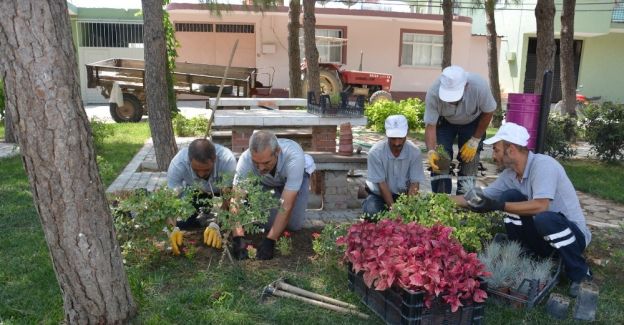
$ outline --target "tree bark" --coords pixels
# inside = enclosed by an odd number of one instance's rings
[[[313,91],[317,100],[318,100],[320,93],[320,85],[319,58],[319,54],[316,46],[315,29],[316,25],[315,12],[315,0],[303,0],[304,14],[304,36],[305,54],[307,69],[306,73],[308,86],[309,91]]]
[[[112,219],[97,166],[90,125],[81,100],[76,56],[72,39],[66,0],[37,1],[33,0],[0,1],[0,70],[0,74],[6,75],[6,89],[10,103],[7,107],[14,118],[24,165],[31,186],[34,203],[40,218],[55,272],[63,296],[65,320],[69,324],[125,324],[137,311],[124,269],[120,249],[115,237]]]
[[[11,113],[11,109],[8,109],[9,101],[5,98],[9,95],[4,89],[6,82],[2,81],[6,79],[6,76],[2,76],[0,73],[0,87],[3,87],[0,90],[0,96],[3,96],[4,100],[0,105],[4,105],[4,125],[5,129],[4,134],[4,141],[7,143],[17,143],[17,138],[14,126],[14,120]]]
[[[289,97],[294,98],[301,98],[302,96],[301,69],[300,60],[299,31],[301,26],[300,22],[301,8],[300,0],[291,0],[289,6],[288,43],[289,71]]]
[[[443,69],[451,65],[452,53],[452,38],[453,7],[453,0],[442,0],[443,20],[443,29],[444,33],[443,38],[443,46],[442,69]]]
[[[150,129],[154,146],[157,165],[159,170],[166,171],[170,162],[177,152],[177,146],[175,140],[168,101],[168,91],[166,79],[167,73],[167,63],[165,33],[164,32],[162,0],[142,0],[144,23],[145,76],[144,80],[146,103],[148,108]]]
[[[495,17],[495,10],[496,0],[486,0],[484,4],[486,13],[486,33],[487,41],[488,63],[488,72],[490,87],[497,105],[492,124],[496,127],[500,127],[503,117],[501,102],[500,85],[499,81],[498,64],[497,35]]]
[[[560,62],[560,70],[561,86],[563,106],[563,110],[572,116],[576,117],[576,87],[574,75],[574,34],[575,0],[563,0],[563,9],[561,17]]]
[[[555,11],[554,0],[537,0],[535,11],[537,34],[537,45],[536,54],[537,58],[536,77],[534,91],[535,94],[541,94],[543,79],[543,75],[546,70],[554,71],[554,65],[556,49],[554,34],[554,21]]]

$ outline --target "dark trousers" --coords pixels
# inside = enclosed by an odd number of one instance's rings
[[[475,134],[480,118],[478,118],[471,122],[465,125],[458,125],[449,123],[445,118],[440,117],[436,129],[436,133],[437,143],[443,146],[445,150],[453,160],[454,153],[453,150],[453,144],[457,138],[458,150]],[[458,153],[457,158],[459,165],[459,169],[457,187],[457,194],[464,194],[464,192],[461,180],[466,179],[465,176],[476,176],[479,159],[479,155],[482,148],[482,142],[480,142],[475,159],[465,164]],[[431,175],[433,179],[431,182],[431,188],[434,193],[446,193],[450,194],[452,190],[452,186],[451,175],[441,175],[432,171]]]
[[[366,188],[369,194],[362,204],[363,212],[366,220],[372,220],[375,215],[381,212],[387,211],[388,208],[382,196],[374,193]],[[392,194],[393,201],[397,200],[400,194],[396,194]]]
[[[213,197],[212,193],[208,193],[201,191],[197,190],[193,190],[190,194],[192,198],[191,202],[196,211],[188,218],[185,220],[181,220],[176,222],[176,226],[183,230],[200,228],[202,226],[197,218],[202,210],[206,213],[210,212],[212,206],[211,205],[210,201]],[[219,197],[219,194],[215,192],[215,196]]]
[[[509,240],[519,241],[523,246],[538,256],[545,257],[549,256],[556,250],[562,261],[568,276],[572,281],[580,281],[588,274],[589,268],[582,254],[586,245],[584,235],[574,223],[569,221],[563,214],[550,211],[544,211],[534,216],[526,217],[518,217],[507,215],[504,220],[506,230]],[[505,202],[519,202],[527,200],[526,196],[516,190],[508,190],[502,194],[500,199]]]

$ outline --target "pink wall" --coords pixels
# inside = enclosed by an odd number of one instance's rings
[[[415,30],[441,34],[443,29],[440,15],[431,15],[316,8],[317,25],[340,27],[346,28],[347,47],[346,54],[346,68],[355,70],[359,67],[360,51],[364,51],[363,70],[393,74],[392,92],[424,93],[441,72],[440,67],[400,67],[399,63],[401,30]],[[236,65],[254,65],[259,68],[275,68],[275,74],[273,84],[275,88],[288,88],[287,28],[288,20],[287,8],[283,7],[271,12],[253,13],[238,11],[227,13],[223,12],[221,17],[211,16],[205,11],[192,6],[177,7],[169,5],[170,18],[175,22],[216,22],[253,23],[255,27],[255,44],[251,33],[242,35],[234,61]],[[471,23],[468,17],[460,17],[454,22],[453,33],[453,53],[452,62],[462,66],[467,70],[478,73],[487,78],[487,58],[485,37],[471,35]],[[207,40],[195,35],[200,33],[188,33],[183,34],[177,37],[182,47],[178,50],[181,61],[226,64],[232,42]],[[270,49],[275,48],[274,53],[263,52],[263,44]],[[214,54],[222,59],[213,59]]]

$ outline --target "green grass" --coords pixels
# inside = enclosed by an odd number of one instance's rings
[[[346,271],[336,260],[324,263],[295,252],[289,263],[249,261],[233,266],[226,262],[220,267],[217,259],[221,256],[188,258],[176,257],[153,249],[126,256],[126,269],[134,297],[139,306],[139,313],[134,323],[139,324],[382,324],[347,288]],[[0,160],[0,203],[0,224],[3,234],[0,238],[0,259],[4,263],[0,269],[0,324],[58,324],[64,320],[62,301],[39,220],[33,204],[28,181],[18,156]],[[587,255],[609,262],[591,266],[601,290],[598,314],[598,324],[619,324],[624,322],[624,277],[620,271],[624,266],[624,229],[596,232]],[[372,315],[369,321],[342,315],[285,298],[272,298],[262,305],[260,297],[263,287],[283,275],[300,287],[360,305],[360,310]],[[115,124],[115,136],[107,139],[104,148],[99,154],[119,172],[142,145],[149,132],[146,124]],[[543,304],[528,312],[498,305],[488,300],[485,319],[488,324],[570,324],[572,320],[554,321],[545,314]],[[555,290],[564,294],[568,284],[564,281]]]
[[[150,132],[148,122],[142,122],[140,123],[126,123],[110,124],[114,131],[113,135],[104,139],[104,147],[96,154],[102,157],[111,168],[111,172],[102,174],[103,182],[106,187],[112,183],[116,177],[144,144],[145,140],[150,137]]]
[[[575,187],[579,191],[624,204],[624,193],[622,190],[622,184],[624,184],[624,164],[620,163],[612,164],[608,164],[596,161],[578,160],[573,160],[569,161],[563,161],[562,164]]]
[[[0,138],[4,139],[5,130],[4,121],[3,119],[1,122],[0,120]]]

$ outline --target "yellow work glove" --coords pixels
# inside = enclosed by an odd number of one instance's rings
[[[219,227],[216,223],[212,222],[211,222],[207,228],[205,229],[203,237],[204,238],[204,242],[207,246],[217,248],[215,249],[220,249],[222,246],[222,240]]]
[[[434,172],[438,172],[439,170],[439,166],[438,168],[437,162],[440,158],[438,153],[434,150],[429,150],[428,153],[428,162]]]
[[[175,256],[180,255],[180,251],[179,246],[183,245],[183,234],[178,227],[175,227],[171,233],[169,238],[172,248],[172,252]]]
[[[460,150],[460,155],[463,162],[469,162],[473,160],[476,154],[477,150],[480,140],[481,139],[473,137],[465,143]]]

